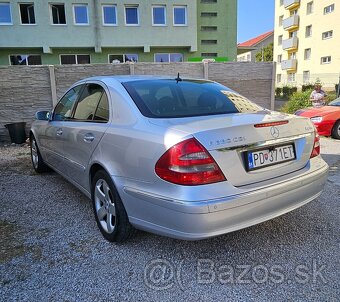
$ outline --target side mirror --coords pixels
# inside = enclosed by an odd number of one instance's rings
[[[35,113],[35,118],[38,120],[43,120],[48,121],[50,118],[51,113],[48,111],[39,111]]]

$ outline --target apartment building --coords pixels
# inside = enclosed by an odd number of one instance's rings
[[[169,62],[200,61],[204,58],[213,58],[217,61],[228,61],[236,59],[237,0],[156,0],[150,1],[128,0],[77,0],[73,1],[55,0],[48,1],[40,0],[14,1],[0,0],[0,65],[78,64],[99,63],[115,63],[132,61],[137,62]]]
[[[334,88],[334,84],[339,82],[340,68],[340,0],[276,0],[275,15],[274,48],[274,59],[277,63],[276,78],[276,82],[277,86],[290,85],[301,85],[305,83],[312,83],[319,79],[323,83],[324,87]]]

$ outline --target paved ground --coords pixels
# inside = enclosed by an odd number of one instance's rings
[[[330,177],[320,198],[295,211],[268,222],[216,238],[195,242],[180,241],[140,232],[134,239],[123,245],[110,244],[102,238],[95,224],[89,201],[77,190],[55,173],[37,175],[31,170],[27,147],[0,148],[0,272],[0,301],[146,301],[339,301],[340,293],[339,261],[340,257],[339,225],[340,221],[340,141],[322,138],[322,150],[325,159],[331,166]]]

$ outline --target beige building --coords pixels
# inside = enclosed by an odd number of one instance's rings
[[[334,84],[339,82],[340,68],[340,0],[276,0],[275,11],[274,52],[274,59],[277,63],[276,76],[276,86],[281,86],[288,85],[299,86],[305,83],[313,83],[318,79],[322,82],[324,87],[330,88],[334,88]]]

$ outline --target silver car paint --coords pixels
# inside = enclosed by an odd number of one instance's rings
[[[172,119],[150,119],[142,115],[120,82],[150,77],[97,77],[78,82],[74,86],[87,82],[99,83],[106,89],[110,103],[110,122],[105,124],[71,122],[37,121],[33,123],[32,128],[42,155],[45,161],[89,196],[91,191],[90,170],[95,163],[101,165],[112,178],[124,204],[131,223],[138,228],[164,235],[185,239],[200,239],[225,233],[267,220],[287,212],[316,198],[320,193],[328,171],[327,164],[319,157],[309,159],[313,147],[314,129],[311,120],[268,111],[255,114],[235,114],[219,116]],[[154,171],[155,164],[162,154],[173,145],[189,137],[195,137],[206,147],[219,165],[228,181],[200,186],[181,186],[169,183],[159,178]],[[293,141],[297,154],[297,160],[250,172],[246,172],[242,165],[241,154],[245,149]],[[278,126],[280,133],[279,139],[274,139],[268,127],[259,129],[252,127],[256,123],[268,122],[288,119],[288,125]],[[91,147],[81,140],[87,132],[93,134],[96,138]],[[55,132],[61,128],[66,133],[63,144]],[[61,143],[64,147],[60,151]]]

